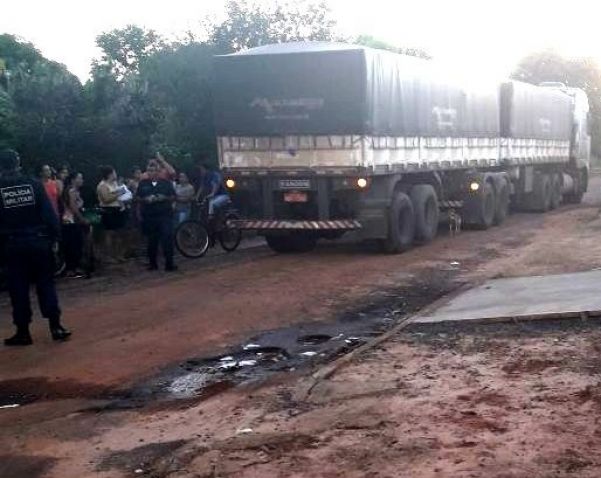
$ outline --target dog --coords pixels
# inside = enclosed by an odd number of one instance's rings
[[[460,215],[455,208],[451,208],[448,210],[449,228],[449,232],[451,237],[455,236],[461,232],[462,224],[462,220],[461,213]]]

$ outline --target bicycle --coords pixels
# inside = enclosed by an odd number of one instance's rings
[[[184,221],[177,226],[175,233],[175,245],[177,249],[185,258],[202,258],[210,248],[215,246],[217,241],[226,252],[232,252],[238,248],[242,238],[241,230],[228,225],[229,221],[238,220],[240,215],[229,205],[217,213],[214,218],[208,218],[209,203],[205,198],[197,207],[193,208],[193,218]]]

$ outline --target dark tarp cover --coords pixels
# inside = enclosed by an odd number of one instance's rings
[[[313,134],[318,135],[360,133],[365,130],[365,77],[362,49],[343,47],[324,49],[309,46],[300,49],[298,44],[261,47],[238,54],[216,57],[215,61],[214,114],[218,135],[264,136],[284,134]],[[273,53],[287,48],[292,49],[293,53]]]
[[[241,53],[215,57],[216,82],[214,110],[217,134],[221,136],[259,136],[289,134],[363,134],[388,136],[497,137],[499,133],[498,90],[493,86],[481,92],[470,91],[449,81],[434,72],[430,62],[412,57],[351,45],[315,42],[302,42],[259,47]]]
[[[366,101],[368,107],[365,119],[366,133],[377,135],[445,137],[497,137],[499,133],[499,113],[498,92],[494,83],[479,89],[471,89],[447,77],[436,69],[431,62],[420,59],[379,50],[365,49]]]
[[[302,42],[263,46],[240,53],[215,57],[216,82],[214,110],[217,134],[221,136],[264,136],[288,134],[330,135],[341,134],[361,134],[381,136],[484,137],[512,136],[522,138],[551,139],[569,139],[571,126],[570,101],[566,95],[552,90],[519,83],[506,83],[501,88],[501,108],[498,84],[476,89],[454,81],[435,69],[432,62],[385,51],[344,44],[315,42]]]
[[[506,137],[551,140],[570,140],[572,132],[573,104],[572,100],[567,94],[550,88],[544,88],[525,83],[512,81],[504,83],[501,87],[501,101],[502,107],[501,114],[502,136]]]

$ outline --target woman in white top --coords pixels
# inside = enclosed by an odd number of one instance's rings
[[[180,224],[189,219],[191,212],[192,204],[195,199],[195,190],[188,177],[183,171],[179,175],[177,184],[175,185],[176,197],[175,210],[177,223]]]

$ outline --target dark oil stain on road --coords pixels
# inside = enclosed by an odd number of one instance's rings
[[[57,460],[51,457],[47,457],[24,455],[0,455],[0,477],[5,478],[38,478],[44,476],[49,469],[53,466]]]
[[[425,269],[409,282],[401,286],[379,290],[365,297],[339,314],[337,319],[327,322],[319,321],[266,331],[252,337],[236,347],[230,348],[215,356],[192,358],[166,371],[154,379],[132,388],[130,397],[108,405],[111,409],[148,408],[154,409],[158,406],[178,407],[182,403],[196,403],[239,384],[259,383],[275,373],[301,370],[331,361],[387,331],[400,320],[463,285],[453,280],[459,271]]]
[[[0,407],[15,405],[21,406],[40,401],[76,398],[103,399],[114,399],[124,393],[109,387],[86,383],[79,382],[72,380],[52,380],[45,377],[30,377],[28,378],[16,379],[0,381]]]

